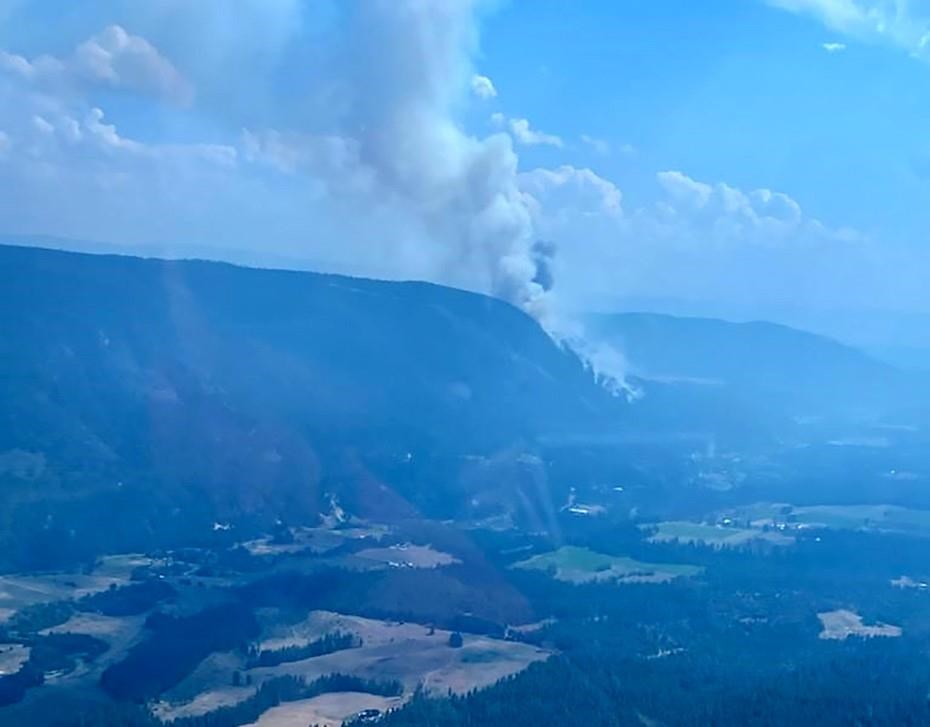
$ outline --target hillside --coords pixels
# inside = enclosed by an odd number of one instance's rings
[[[480,295],[423,283],[386,282],[304,272],[244,268],[222,263],[83,254],[0,245],[0,511],[4,566],[41,567],[52,559],[84,560],[99,552],[217,540],[230,523],[238,534],[283,521],[312,521],[333,509],[333,495],[348,511],[374,518],[474,518],[504,513],[544,528],[580,477],[623,478],[646,487],[679,480],[678,463],[711,441],[732,449],[767,447],[790,436],[798,419],[875,417],[917,400],[915,382],[904,373],[830,340],[778,326],[628,313],[596,318],[590,330],[624,351],[643,397],[631,403],[600,388],[575,354],[555,344],[531,318],[505,303]]]
[[[590,317],[590,327],[593,334],[603,337],[624,352],[634,374],[649,380],[716,389],[720,397],[751,403],[770,414],[780,412],[793,417],[876,417],[899,410],[923,393],[923,385],[919,378],[826,337],[767,322],[734,323],[715,319],[678,317],[651,313],[618,313]]]
[[[576,357],[555,345],[532,319],[508,305],[483,296],[423,283],[392,283],[300,272],[247,269],[219,263],[155,260],[0,246],[0,475],[4,540],[41,562],[44,545],[61,553],[57,539],[66,534],[90,553],[95,540],[133,541],[202,533],[216,520],[312,516],[328,506],[322,494],[349,479],[363,484],[366,460],[391,462],[437,452],[457,456],[494,453],[538,436],[618,421],[625,404],[598,387]],[[399,490],[417,507],[419,498],[464,498],[452,482],[431,482],[431,492]],[[403,507],[380,498],[382,507]]]

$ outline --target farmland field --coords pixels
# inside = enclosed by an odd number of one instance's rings
[[[791,537],[778,532],[770,532],[755,528],[741,528],[683,521],[666,521],[653,526],[644,526],[644,529],[655,527],[655,532],[648,538],[653,542],[675,542],[701,544],[717,547],[739,547],[755,541],[765,541],[778,545],[789,545],[795,541]]]
[[[452,564],[458,562],[456,558],[446,553],[436,550],[429,546],[422,546],[409,544],[386,547],[378,547],[365,549],[358,552],[357,557],[399,567],[426,568],[433,568]]]
[[[844,640],[851,636],[855,636],[868,638],[875,637],[898,637],[902,635],[902,629],[898,626],[881,623],[865,625],[860,615],[850,610],[842,609],[833,611],[817,613],[823,627],[819,638],[827,640]]]
[[[770,526],[785,526],[790,529],[805,528],[824,528],[850,530],[865,530],[916,535],[930,537],[930,511],[891,505],[829,505],[795,506],[783,503],[759,503],[742,507],[730,514],[737,522],[748,521],[755,527]]]
[[[238,703],[250,696],[261,683],[274,678],[289,675],[302,678],[308,682],[333,673],[345,674],[372,680],[401,682],[408,697],[419,687],[428,693],[444,695],[451,691],[460,694],[488,686],[503,678],[519,672],[534,662],[548,659],[552,652],[523,643],[464,633],[462,648],[449,647],[450,632],[418,624],[379,620],[316,610],[300,623],[270,629],[258,645],[261,649],[272,650],[303,643],[336,632],[351,633],[361,638],[362,646],[274,666],[247,668],[241,655],[233,652],[215,653],[208,657],[183,681],[167,693],[155,709],[162,720],[204,714],[220,707]],[[340,720],[370,706],[356,698],[323,696],[282,706],[267,719],[281,720],[257,724],[289,724],[293,715],[316,715],[320,724],[339,724]],[[237,670],[252,681],[252,686],[232,686],[230,677]],[[301,724],[315,723],[312,718]]]
[[[321,695],[316,697],[282,704],[269,710],[248,727],[306,727],[306,725],[319,725],[323,727],[338,727],[345,720],[364,710],[375,709],[383,713],[401,704],[400,698],[384,697],[361,692],[336,692]]]
[[[666,582],[678,577],[686,577],[698,575],[703,569],[694,565],[666,563],[645,563],[626,557],[605,555],[582,547],[564,546],[555,551],[535,556],[512,566],[518,568],[551,572],[556,579],[574,583],[602,581],[615,581],[619,583],[659,583]]]

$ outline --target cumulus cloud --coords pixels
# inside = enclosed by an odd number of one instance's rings
[[[539,168],[520,175],[520,187],[528,197],[532,208],[539,216],[541,209],[554,210],[561,215],[567,210],[583,215],[602,215],[613,217],[622,215],[622,193],[616,185],[589,169],[564,165],[555,169]]]
[[[130,34],[119,25],[110,25],[98,34],[79,45],[75,51],[70,63],[75,73],[91,81],[159,96],[183,104],[191,103],[193,90],[188,82],[169,60],[162,56],[157,49],[144,38]]]
[[[110,25],[96,35],[79,44],[70,56],[63,58],[44,55],[31,59],[0,50],[0,71],[17,76],[30,82],[54,86],[88,84],[96,84],[153,95],[181,104],[188,104],[192,100],[193,90],[190,84],[168,59],[164,57],[145,39],[128,33],[119,25]]]
[[[829,232],[817,221],[806,218],[802,213],[800,205],[788,195],[763,188],[747,192],[724,183],[709,184],[695,180],[680,171],[667,171],[658,173],[657,180],[667,198],[658,202],[655,209],[655,230],[677,243],[713,244],[726,246],[756,244],[774,246],[830,235],[838,239],[843,235],[838,231]]]
[[[123,133],[87,95],[102,85],[120,91],[144,91],[140,85],[149,78],[134,66],[138,59],[127,60],[115,45],[108,65],[96,67],[95,73],[104,73],[108,66],[117,78],[97,78],[78,60],[77,52],[60,60],[47,55],[29,59],[6,52],[0,58],[0,121],[6,143],[0,166],[0,186],[5,190],[0,206],[0,231],[7,233],[42,234],[128,243],[178,238],[178,228],[187,225],[188,240],[206,232],[211,225],[196,219],[204,210],[203,192],[194,195],[191,190],[217,190],[227,183],[237,163],[237,149],[222,143],[184,143],[136,139]],[[145,90],[163,99],[161,86],[148,86]]]
[[[497,96],[497,91],[491,79],[486,76],[476,74],[471,77],[470,85],[472,93],[477,97],[481,99],[490,99]]]
[[[822,48],[829,53],[838,53],[846,50],[847,47],[846,44],[838,42],[826,42],[822,44]]]
[[[172,202],[185,193],[205,217],[219,216],[224,236],[254,235],[253,245],[270,238],[297,254],[371,264],[370,274],[389,274],[378,266],[388,260],[396,275],[422,277],[488,292],[543,318],[549,280],[537,270],[549,256],[540,257],[529,208],[518,184],[518,161],[510,135],[476,136],[465,131],[457,114],[472,94],[491,95],[493,83],[474,73],[472,61],[477,50],[477,2],[467,0],[427,3],[416,0],[365,0],[334,4],[326,45],[301,45],[299,60],[313,59],[312,70],[294,76],[292,67],[278,69],[288,84],[267,79],[261,89],[273,95],[258,113],[231,108],[215,119],[228,126],[239,117],[247,121],[224,143],[155,143],[126,136],[88,96],[88,89],[103,86],[180,103],[193,97],[184,74],[157,50],[157,44],[112,25],[81,43],[67,57],[3,55],[0,62],[6,89],[0,89],[0,127],[9,128],[14,142],[24,141],[19,173],[38,170],[59,180],[75,177],[79,170],[109,188],[109,193],[81,206],[88,217],[73,233],[85,236],[112,218],[92,211],[119,205],[119,193],[139,195],[139,204],[122,204],[139,210],[143,199],[164,226],[176,219],[175,237],[189,235]],[[197,27],[205,57],[227,58],[213,48],[212,37],[226,25],[217,21],[217,27]],[[202,5],[167,3],[171,18],[183,11],[208,21],[225,18],[221,11],[201,15]],[[217,215],[220,199],[231,195],[257,200],[245,211],[240,204]],[[169,195],[160,187],[171,175],[155,167],[168,164],[185,168]],[[267,219],[264,233],[230,219],[250,215]],[[208,77],[189,52],[180,52],[203,81]],[[286,58],[283,47],[263,48],[262,57]],[[107,238],[122,233],[137,239],[146,232],[113,228]],[[76,197],[95,193],[90,183],[74,193]],[[218,76],[228,76],[225,61],[212,70]],[[141,25],[153,25],[143,8]],[[287,34],[273,40],[287,48]],[[182,36],[192,28],[180,22]],[[205,108],[219,115],[211,100]],[[226,176],[217,188],[217,174]]]
[[[464,126],[468,104],[480,105],[475,90],[479,3],[468,0],[348,0],[329,6],[337,17],[325,19],[326,43],[292,42],[311,7],[289,0],[273,3],[243,0],[244,20],[223,2],[166,0],[162,16],[146,4],[124,3],[119,28],[134,28],[135,36],[106,29],[90,38],[61,38],[55,47],[78,49],[60,56],[0,54],[0,231],[54,234],[140,245],[166,241],[213,244],[254,250],[253,261],[296,260],[309,267],[382,277],[423,278],[494,294],[538,316],[551,330],[574,331],[557,316],[562,302],[581,306],[614,294],[702,296],[745,289],[745,295],[778,297],[798,279],[823,282],[832,272],[820,260],[851,260],[865,246],[853,233],[820,223],[789,196],[769,189],[749,190],[668,170],[625,196],[612,180],[580,164],[521,170],[517,153],[522,143],[565,147],[561,138],[536,130],[525,119],[494,114],[492,133],[475,133]],[[113,95],[140,94],[138,107],[149,113],[125,118]],[[190,78],[192,107],[184,107],[178,79]]]
[[[563,140],[558,136],[546,133],[532,128],[528,120],[524,118],[515,118],[509,120],[509,128],[511,133],[518,143],[531,146],[538,145],[547,145],[562,148],[564,145]]]
[[[616,184],[589,169],[567,166],[554,169],[536,169],[520,174],[520,184],[532,212],[534,227],[542,238],[558,240],[559,253],[552,263],[560,297],[582,308],[610,308],[620,297],[636,296],[748,303],[837,300],[838,290],[849,282],[834,284],[840,265],[851,278],[872,278],[869,241],[850,229],[828,226],[805,212],[793,197],[771,189],[743,189],[721,182],[705,182],[677,170],[656,174],[657,194],[637,206],[629,206]]]

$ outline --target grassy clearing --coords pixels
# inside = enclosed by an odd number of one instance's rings
[[[404,544],[387,547],[380,547],[364,549],[356,553],[357,557],[374,561],[396,567],[423,568],[434,568],[460,562],[448,553],[435,550],[429,546],[422,546],[410,544]]]
[[[779,532],[770,532],[754,528],[746,528],[681,521],[666,521],[653,526],[648,524],[644,529],[655,528],[655,533],[648,539],[653,542],[675,542],[691,544],[701,544],[719,548],[737,548],[755,541],[766,541],[776,545],[791,545],[795,539]]]
[[[663,583],[678,577],[688,577],[700,574],[703,569],[694,565],[665,563],[660,564],[641,562],[628,557],[606,555],[584,548],[573,546],[564,546],[555,551],[535,556],[512,566],[516,568],[549,572],[556,579],[574,583],[601,581],[614,581],[620,583]]]
[[[16,575],[0,576],[0,612],[8,617],[14,612],[31,605],[56,601],[78,599],[87,595],[107,590],[112,585],[119,586],[128,582],[127,578],[120,576],[75,574],[69,573],[43,575]]]
[[[819,634],[819,639],[830,640],[844,640],[851,636],[866,638],[881,637],[899,637],[903,634],[901,627],[882,623],[866,625],[860,615],[850,610],[841,609],[833,611],[817,613],[824,629]]]
[[[730,516],[737,522],[747,521],[754,527],[772,526],[787,529],[820,528],[858,530],[868,530],[930,537],[930,511],[890,505],[828,505],[798,506],[782,503],[758,503],[735,510]]]
[[[317,554],[326,553],[338,547],[350,538],[362,536],[351,530],[340,531],[324,528],[311,528],[301,527],[292,529],[290,542],[277,542],[270,536],[246,542],[242,544],[252,555],[261,556],[297,553],[305,551]]]

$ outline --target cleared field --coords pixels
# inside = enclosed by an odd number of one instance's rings
[[[257,684],[232,686],[232,674],[237,671],[245,672],[245,664],[242,655],[232,652],[217,652],[206,657],[189,676],[162,695],[160,702],[155,705],[154,711],[159,718],[166,719],[203,714],[219,707],[231,705],[243,700],[252,695],[257,688]]]
[[[352,535],[353,531],[338,531],[325,528],[294,528],[292,532],[293,542],[287,543],[276,543],[269,537],[257,539],[242,544],[251,554],[260,556],[293,553],[307,551],[318,554],[322,554],[333,550],[352,537],[361,537],[361,535]]]
[[[309,681],[329,673],[338,672],[378,680],[399,680],[410,692],[419,685],[444,692],[450,688],[457,693],[489,685],[506,676],[518,672],[534,661],[548,658],[550,652],[525,644],[465,634],[463,648],[455,649],[448,646],[450,632],[417,624],[390,622],[325,612],[316,612],[285,638],[271,639],[262,643],[262,648],[272,649],[337,631],[353,633],[362,638],[363,646],[275,667],[254,669],[250,671],[256,681],[283,674],[302,676]]]
[[[631,558],[601,554],[588,549],[574,546],[564,546],[555,551],[538,555],[516,564],[511,567],[549,572],[557,579],[574,583],[598,581],[614,581],[620,583],[663,583],[678,577],[687,577],[699,575],[703,569],[698,566],[668,563],[647,563],[638,561]]]
[[[222,686],[217,686],[198,694],[188,701],[179,703],[166,700],[158,702],[152,706],[152,712],[158,719],[168,722],[178,718],[202,715],[222,707],[231,706],[247,699],[255,693],[256,687],[244,687]]]
[[[395,567],[426,568],[434,568],[460,562],[448,553],[435,550],[430,546],[424,546],[409,544],[404,544],[381,548],[371,548],[362,550],[356,553],[356,557],[375,561]]]
[[[868,625],[864,624],[861,615],[849,610],[841,609],[828,612],[822,612],[817,614],[824,628],[819,635],[819,639],[832,640],[844,640],[851,636],[867,638],[878,637],[901,637],[902,629],[898,626],[880,623]]]
[[[282,704],[265,712],[259,720],[253,723],[249,727],[307,727],[307,725],[318,725],[322,727],[337,727],[347,719],[364,710],[374,709],[384,712],[399,706],[403,701],[399,698],[389,698],[358,692],[339,692],[322,695],[309,699]]]
[[[787,529],[814,528],[865,530],[917,535],[930,537],[930,511],[890,505],[830,505],[794,506],[784,503],[759,503],[740,508],[732,513],[734,520],[750,522],[753,527],[770,526],[782,526]]]
[[[0,676],[14,674],[28,660],[31,648],[20,644],[0,644]]]
[[[76,682],[96,682],[103,671],[112,664],[124,658],[128,649],[142,636],[145,615],[114,617],[93,613],[75,613],[69,620],[61,625],[39,632],[43,634],[58,633],[72,633],[89,635],[106,642],[109,648],[102,655],[90,662],[80,662],[74,670],[62,676],[61,680],[72,684]]]
[[[141,554],[118,554],[105,556],[99,559],[92,573],[98,577],[107,577],[122,580],[129,580],[133,570],[140,567],[151,566],[163,562]]]
[[[362,646],[272,667],[246,669],[242,656],[231,652],[210,655],[193,673],[168,693],[154,711],[163,720],[206,713],[220,706],[236,703],[249,696],[263,681],[283,675],[294,675],[310,681],[336,672],[368,679],[401,682],[408,696],[420,685],[428,691],[463,693],[490,685],[525,668],[533,662],[546,659],[553,653],[527,644],[465,634],[462,648],[449,647],[450,632],[417,624],[376,620],[316,610],[298,624],[272,628],[258,646],[262,649],[277,649],[314,640],[336,631],[355,634],[362,639]],[[252,687],[232,687],[231,676],[237,670],[252,679]],[[294,714],[285,708],[280,714]]]
[[[765,541],[775,545],[789,545],[795,542],[794,538],[779,532],[764,531],[760,529],[735,527],[682,521],[667,521],[652,525],[645,525],[644,529],[656,528],[655,533],[648,539],[653,542],[674,542],[700,544],[721,548],[736,548],[755,541]]]
[[[74,574],[70,573],[44,575],[0,576],[0,613],[5,613],[8,617],[13,612],[28,605],[59,600],[77,599],[85,595],[106,590],[111,584],[120,585],[126,583],[128,579],[122,576]]]

